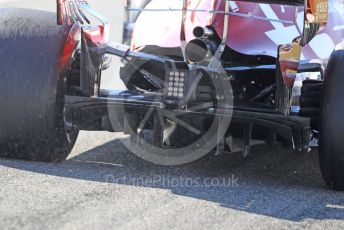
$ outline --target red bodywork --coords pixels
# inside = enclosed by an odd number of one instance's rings
[[[80,32],[81,32],[77,25],[73,25],[71,30],[68,36],[64,46],[63,51],[60,62],[60,71],[63,71],[71,65],[71,57],[72,57],[76,47],[78,45],[79,41],[76,37],[80,37]]]
[[[60,70],[64,70],[71,65],[71,58],[76,48],[79,43],[81,38],[81,34],[83,34],[88,43],[95,47],[103,47],[107,44],[109,37],[109,26],[107,22],[102,21],[102,18],[97,18],[102,22],[101,25],[90,25],[88,19],[84,15],[82,7],[80,8],[80,4],[88,5],[86,0],[56,0],[57,4],[57,24],[71,26],[71,29],[64,46],[63,53],[60,62]],[[75,17],[76,14],[71,12],[75,12],[79,11],[78,15],[80,18]],[[78,19],[80,23],[75,23]],[[74,7],[69,7],[72,5]],[[88,25],[84,26],[86,23]],[[79,7],[75,6],[79,5]]]
[[[237,51],[246,54],[254,55],[261,54],[277,57],[277,45],[290,43],[293,39],[300,35],[303,24],[304,16],[304,12],[303,7],[286,6],[233,1],[230,8],[233,12],[286,21],[296,21],[293,23],[283,23],[272,21],[266,21],[234,16],[230,16],[229,23],[229,36],[227,42],[228,46]],[[132,40],[132,49],[147,45],[156,45],[162,47],[178,47],[182,44],[180,43],[181,19],[181,12],[142,12],[138,19],[134,29]],[[342,43],[344,38],[344,15],[343,0],[329,0],[329,21],[327,27],[315,37],[311,43],[304,48],[302,52],[302,59],[327,59],[338,44]],[[194,27],[211,25],[217,32],[221,36],[223,29],[223,14],[211,14],[203,12],[188,12],[186,23],[186,40],[189,41],[194,38],[192,31]],[[148,4],[147,8],[154,9],[170,8],[175,9],[182,9],[182,1],[174,0],[154,0]],[[209,0],[188,0],[188,9],[211,10],[213,1]],[[224,11],[224,0],[214,0],[215,10]]]

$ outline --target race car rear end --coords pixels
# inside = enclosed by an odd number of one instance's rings
[[[341,135],[333,124],[340,123],[341,107],[337,105],[341,90],[329,90],[337,85],[332,82],[342,74],[339,63],[343,63],[343,51],[336,51],[332,56],[325,74],[320,64],[304,64],[300,62],[302,47],[308,44],[327,23],[328,15],[328,0],[286,1],[281,0],[257,1],[262,3],[302,8],[304,12],[303,29],[298,36],[289,41],[276,47],[276,55],[250,55],[236,51],[227,44],[231,28],[229,24],[230,17],[246,17],[252,20],[288,23],[287,21],[247,14],[238,14],[232,10],[230,1],[212,1],[212,8],[207,10],[189,7],[188,1],[184,0],[176,8],[158,9],[158,11],[179,12],[181,22],[174,22],[181,28],[179,36],[180,48],[172,49],[150,46],[133,49],[121,44],[115,44],[108,41],[109,27],[107,20],[88,5],[85,0],[57,0],[57,28],[66,28],[60,40],[65,42],[60,54],[56,53],[50,66],[58,65],[58,71],[45,79],[49,89],[41,88],[45,91],[55,92],[50,98],[52,107],[57,107],[44,113],[34,112],[33,117],[42,117],[43,123],[55,128],[47,130],[43,135],[33,138],[28,138],[26,144],[21,145],[22,136],[19,131],[3,137],[0,141],[10,155],[19,158],[50,161],[61,160],[67,156],[74,143],[79,130],[103,130],[126,133],[129,137],[123,142],[133,153],[150,162],[166,165],[186,164],[196,160],[211,152],[219,153],[241,151],[244,158],[248,156],[252,145],[265,142],[272,145],[278,141],[298,151],[309,151],[311,141],[316,140],[320,131],[320,161],[324,178],[330,187],[336,189],[344,189],[343,157],[341,153],[342,145],[339,139]],[[120,58],[124,64],[119,73],[115,73],[114,77],[120,77],[128,90],[102,90],[100,86],[102,71],[109,66],[110,55]],[[192,28],[192,31],[187,31],[187,18],[196,12],[203,12],[222,19],[220,29],[209,26]],[[299,73],[316,73],[320,76],[315,80],[308,80],[301,90],[300,111],[296,112],[292,110],[294,82]],[[17,107],[10,117],[4,114],[0,128],[8,127],[8,120],[11,125],[25,113],[30,113],[29,107],[23,110]],[[30,135],[44,129],[37,118],[33,124],[29,117],[24,121],[34,127],[32,132],[28,129],[26,134]],[[59,141],[63,137],[69,147],[59,152]],[[16,97],[9,101],[1,100],[5,107],[18,102]],[[25,39],[25,46],[30,46],[35,36],[31,34],[32,39]],[[45,96],[38,90],[33,90],[31,94]],[[2,87],[15,88],[9,81]],[[192,32],[194,38],[188,41],[186,36]],[[37,151],[32,151],[25,146],[34,147]],[[329,140],[329,136],[336,134],[336,138]],[[50,53],[46,52],[46,58],[52,58]],[[59,75],[59,81],[52,81],[55,77]],[[0,43],[8,40],[2,36]],[[325,79],[325,95],[322,94]],[[50,151],[45,151],[46,146],[50,146]],[[22,154],[28,151],[33,153],[28,155]],[[320,99],[325,103],[321,108]],[[6,73],[2,73],[2,78],[6,78]],[[332,80],[328,80],[327,75],[331,75]],[[22,23],[29,24],[30,19]],[[0,98],[9,98],[7,94]],[[37,84],[33,81],[27,84]]]

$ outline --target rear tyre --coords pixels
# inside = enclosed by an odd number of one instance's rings
[[[0,106],[1,110],[0,117],[0,154],[5,157],[29,160],[52,162],[65,160],[72,148],[78,135],[78,130],[67,131],[65,127],[64,116],[65,79],[59,66],[64,45],[70,29],[68,26],[56,26],[56,14],[41,11],[24,9],[5,9],[0,9]]]
[[[322,101],[322,105],[320,117],[321,121],[320,128],[320,137],[319,156],[321,171],[326,184],[332,189],[339,190],[344,190],[344,143],[343,139],[344,135],[344,108],[343,104],[344,92],[343,88],[344,82],[344,71],[343,67],[344,61],[344,51],[336,51],[331,55],[325,75],[324,88],[324,95]]]

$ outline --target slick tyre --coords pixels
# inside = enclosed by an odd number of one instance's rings
[[[321,123],[320,124],[320,140],[319,156],[321,172],[326,183],[331,189],[340,190],[344,190],[344,140],[343,142],[344,134],[344,108],[343,104],[344,92],[343,88],[344,82],[344,71],[343,67],[344,61],[344,51],[336,51],[331,55],[325,75],[324,92],[320,114]]]
[[[1,8],[0,13],[0,154],[4,157],[47,162],[58,162],[66,159],[72,148],[78,135],[78,131],[66,131],[64,117],[65,75],[60,71],[59,64],[61,59],[63,48],[70,30],[69,26],[58,26],[56,20],[56,14],[47,12],[25,9],[11,9]]]

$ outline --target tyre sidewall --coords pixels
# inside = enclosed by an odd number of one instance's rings
[[[321,172],[327,184],[330,188],[342,190],[344,187],[344,139],[343,141],[344,133],[344,105],[343,107],[344,91],[343,87],[344,85],[344,51],[335,51],[331,56],[328,65],[325,76],[323,97],[320,118],[321,116],[319,147],[319,156]]]
[[[69,26],[56,26],[56,14],[47,12],[27,9],[5,9],[0,9],[0,49],[1,67],[0,78],[2,82],[0,86],[0,106],[7,112],[0,115],[0,129],[7,131],[0,134],[0,143],[7,147],[9,155],[20,159],[46,161],[59,161],[67,156],[74,143],[69,143],[66,138],[63,125],[61,121],[64,102],[64,73],[60,68],[60,62],[63,48],[70,30]]]

